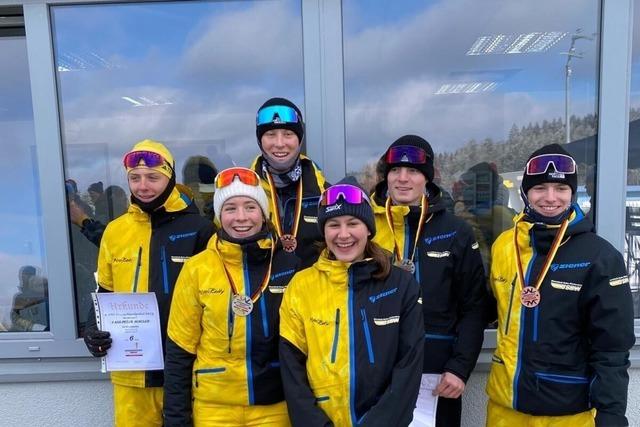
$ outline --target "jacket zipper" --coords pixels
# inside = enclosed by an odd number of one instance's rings
[[[370,365],[375,363],[374,354],[372,346],[371,335],[368,323],[365,309],[361,308],[360,312],[361,314],[364,333],[367,346],[369,361]]]
[[[536,377],[536,387],[538,387],[539,380],[552,382],[556,383],[571,384],[588,384],[589,380],[587,377],[567,375],[544,373],[546,372],[533,372]]]
[[[232,303],[231,298],[230,298],[228,306],[228,353],[231,353],[231,344],[234,328],[234,324],[235,316],[232,310]],[[229,296],[232,297],[232,295]]]
[[[509,304],[505,328],[505,335],[508,335],[508,333],[510,321],[511,312],[513,303],[513,298],[515,290],[515,286],[517,278],[517,272],[516,275],[513,280],[511,284],[511,290]]]
[[[263,331],[265,338],[268,338],[269,336],[268,321],[268,317],[266,304],[265,299],[265,295],[261,295],[260,298],[260,303],[262,314],[262,319]]]
[[[252,353],[252,342],[253,338],[252,323],[252,313],[249,313],[245,318],[245,332],[246,340],[245,357],[247,377],[248,399],[248,405],[254,405],[254,383],[252,361],[251,355]],[[251,293],[251,285],[249,273],[249,269],[247,259],[247,254],[243,252],[243,261],[244,285],[245,295],[250,297]]]
[[[167,265],[166,253],[166,250],[165,246],[161,246],[161,261],[162,265],[163,281],[164,293],[167,294],[169,293],[168,272]]]
[[[348,305],[347,303],[348,311],[349,339],[349,343],[348,347],[349,351],[350,381],[349,399],[350,415],[351,421],[353,425],[358,425],[358,420],[356,415],[357,373],[357,368],[355,340],[354,297],[353,269],[352,265],[348,270]]]
[[[334,338],[333,341],[331,355],[331,363],[335,363],[337,351],[338,342],[339,338],[340,314],[340,309],[338,308],[336,309],[335,322]]]
[[[134,293],[137,292],[137,287],[139,278],[139,274],[141,266],[142,245],[141,247],[140,245],[138,252],[137,259],[132,288]]]
[[[219,367],[221,368],[213,368],[201,369],[195,370],[195,387],[198,387],[198,375],[205,374],[210,374],[223,372],[227,369],[223,367]]]

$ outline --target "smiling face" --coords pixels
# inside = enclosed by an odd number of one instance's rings
[[[366,245],[370,233],[365,223],[356,217],[347,215],[334,217],[327,220],[324,226],[325,241],[330,252],[339,260],[345,262],[351,262],[358,261],[363,259]]]
[[[130,170],[127,176],[128,182],[131,193],[138,199],[143,202],[148,203],[153,201],[163,193],[169,182],[169,178],[165,175],[153,169],[140,167]]]
[[[394,167],[389,170],[387,175],[388,191],[393,203],[397,205],[419,205],[423,196],[427,182],[426,177],[417,169],[409,167]]]
[[[223,204],[220,215],[220,221],[223,229],[232,237],[238,239],[247,238],[256,234],[261,230],[264,223],[264,216],[259,204],[254,199],[244,196],[236,196],[229,199]]]
[[[294,158],[298,156],[299,152],[299,139],[294,131],[286,129],[272,129],[265,132],[261,139],[261,143],[262,149],[267,156],[270,163],[275,166],[291,164]]]
[[[530,205],[535,211],[544,216],[549,217],[554,217],[561,214],[568,209],[571,203],[572,195],[571,187],[565,184],[548,182],[542,184],[536,185],[528,190],[527,195]]]

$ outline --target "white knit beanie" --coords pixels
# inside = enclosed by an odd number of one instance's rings
[[[232,183],[220,189],[216,189],[213,199],[214,203],[214,210],[216,219],[219,223],[222,207],[227,200],[233,197],[242,196],[248,197],[256,201],[262,209],[263,214],[266,219],[270,218],[269,202],[265,192],[261,185],[253,186],[245,184],[236,177]]]

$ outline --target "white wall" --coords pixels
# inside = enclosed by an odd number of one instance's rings
[[[37,427],[73,426],[78,427],[108,427],[112,425],[112,394],[110,382],[104,381],[69,381],[67,382],[55,382],[0,384],[0,424],[4,427],[23,427],[27,425]],[[466,398],[463,407],[463,427],[476,427],[484,425],[486,400],[484,388],[487,377],[486,371],[473,374],[467,386]],[[631,369],[630,374],[630,383],[627,415],[631,426],[640,426],[640,369]]]

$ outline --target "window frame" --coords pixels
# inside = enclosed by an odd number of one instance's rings
[[[18,5],[23,6],[35,128],[36,149],[39,161],[37,165],[40,185],[45,256],[49,282],[50,332],[38,332],[0,334],[0,362],[3,366],[0,382],[11,382],[107,378],[99,370],[99,361],[89,356],[82,340],[75,337],[77,331],[68,217],[65,199],[60,114],[57,93],[50,8],[57,5],[114,3],[112,0],[0,0],[0,7]],[[607,141],[606,151],[598,149],[597,194],[596,210],[608,213],[597,217],[597,231],[620,251],[624,251],[624,206],[626,182],[628,140],[633,0],[601,0],[600,71],[598,83],[599,101],[599,141]],[[346,173],[342,31],[342,0],[301,0],[302,6],[305,108],[307,121],[307,148],[309,156],[323,165],[328,181],[334,182]],[[482,353],[478,362],[480,372],[487,370],[496,339],[495,330],[486,330]],[[640,367],[640,350],[637,345],[631,353],[632,367]],[[117,3],[165,2],[171,0],[121,0]],[[640,339],[640,319],[634,319],[636,337]]]

